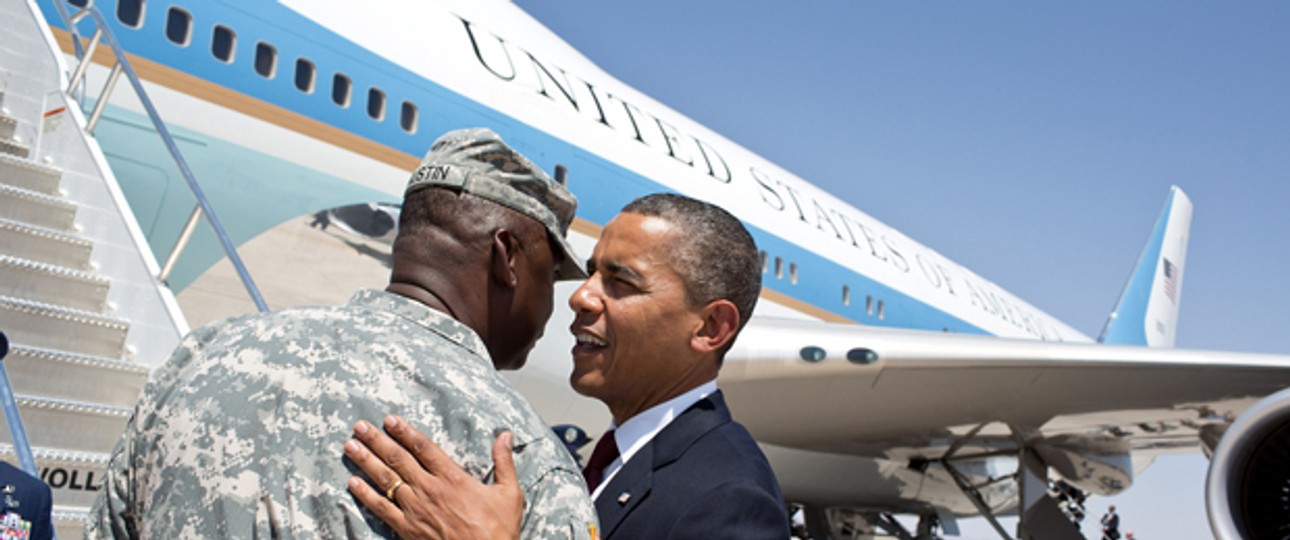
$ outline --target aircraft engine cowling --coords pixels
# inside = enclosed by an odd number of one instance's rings
[[[1223,436],[1214,452],[1208,471],[1205,493],[1209,520],[1215,537],[1222,540],[1258,540],[1266,538],[1282,538],[1290,524],[1290,388],[1265,398],[1242,414]]]

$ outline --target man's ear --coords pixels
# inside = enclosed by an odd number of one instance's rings
[[[719,299],[709,303],[700,312],[702,324],[692,336],[691,343],[692,349],[702,354],[719,350],[733,340],[738,331],[740,324],[740,317],[737,307],[729,300]]]
[[[508,288],[516,288],[518,281],[518,274],[515,267],[517,254],[519,246],[518,240],[508,229],[497,229],[492,236],[490,266],[490,276],[499,284]]]

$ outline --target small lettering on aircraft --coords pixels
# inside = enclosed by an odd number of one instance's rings
[[[102,488],[101,479],[96,484],[94,471],[71,468],[45,467],[40,470],[40,479],[54,489],[66,489],[76,491],[98,491]]]
[[[722,155],[710,144],[695,136],[684,133],[667,121],[642,109],[637,105],[580,78],[570,79],[570,74],[560,66],[549,65],[530,52],[509,43],[502,37],[492,34],[491,40],[471,22],[459,16],[476,57],[480,64],[494,76],[504,81],[531,85],[538,94],[554,101],[566,104],[575,112],[589,116],[595,122],[625,134],[641,144],[659,149],[669,157],[683,164],[697,169],[716,181],[728,184],[733,180],[732,170]],[[520,75],[529,71],[517,67],[515,58],[520,58],[521,67],[532,67],[533,78]],[[518,50],[519,54],[512,55],[512,49]]]

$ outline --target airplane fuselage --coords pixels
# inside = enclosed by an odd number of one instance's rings
[[[149,84],[165,120],[174,126],[194,170],[239,245],[285,223],[329,208],[358,203],[397,203],[408,175],[432,140],[447,129],[487,126],[543,167],[568,166],[571,190],[581,199],[572,239],[580,253],[589,253],[601,227],[629,200],[651,192],[674,191],[718,203],[744,220],[764,254],[764,290],[757,316],[1062,342],[1092,342],[1088,337],[905,235],[613,78],[510,3],[454,1],[413,3],[379,0],[360,4],[295,0],[281,2],[217,1],[149,4],[127,1],[97,3],[116,19],[118,37]],[[789,500],[923,512],[934,505],[960,514],[977,512],[944,473],[910,470],[907,456],[853,456],[767,445]],[[119,94],[96,133],[156,254],[164,258],[192,205],[158,145],[140,142],[148,131],[131,96]],[[594,432],[608,422],[602,406],[569,390],[569,311],[559,309],[525,370],[510,377],[552,423],[576,423]],[[180,294],[222,257],[212,238],[197,236],[169,281]],[[49,1],[40,3],[65,51],[71,53],[70,37]],[[1015,490],[1001,485],[986,494],[992,506],[1003,509],[1015,499]],[[978,474],[991,477],[1014,463],[1004,459],[977,462]],[[258,274],[266,290],[290,287],[293,275]],[[565,299],[572,289],[562,286],[556,293]],[[104,68],[90,73],[101,82]]]

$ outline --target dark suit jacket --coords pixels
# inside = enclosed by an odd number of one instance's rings
[[[782,540],[789,537],[789,524],[779,487],[767,460],[745,428],[732,420],[719,390],[687,409],[633,456],[604,488],[595,502],[603,540],[705,539]]]
[[[52,538],[54,532],[51,515],[52,507],[52,493],[49,485],[6,462],[0,461],[0,517],[6,518],[0,525],[0,531],[9,532],[8,526],[16,527],[13,532],[20,535],[23,525],[30,525],[28,538],[32,540],[47,540]]]

